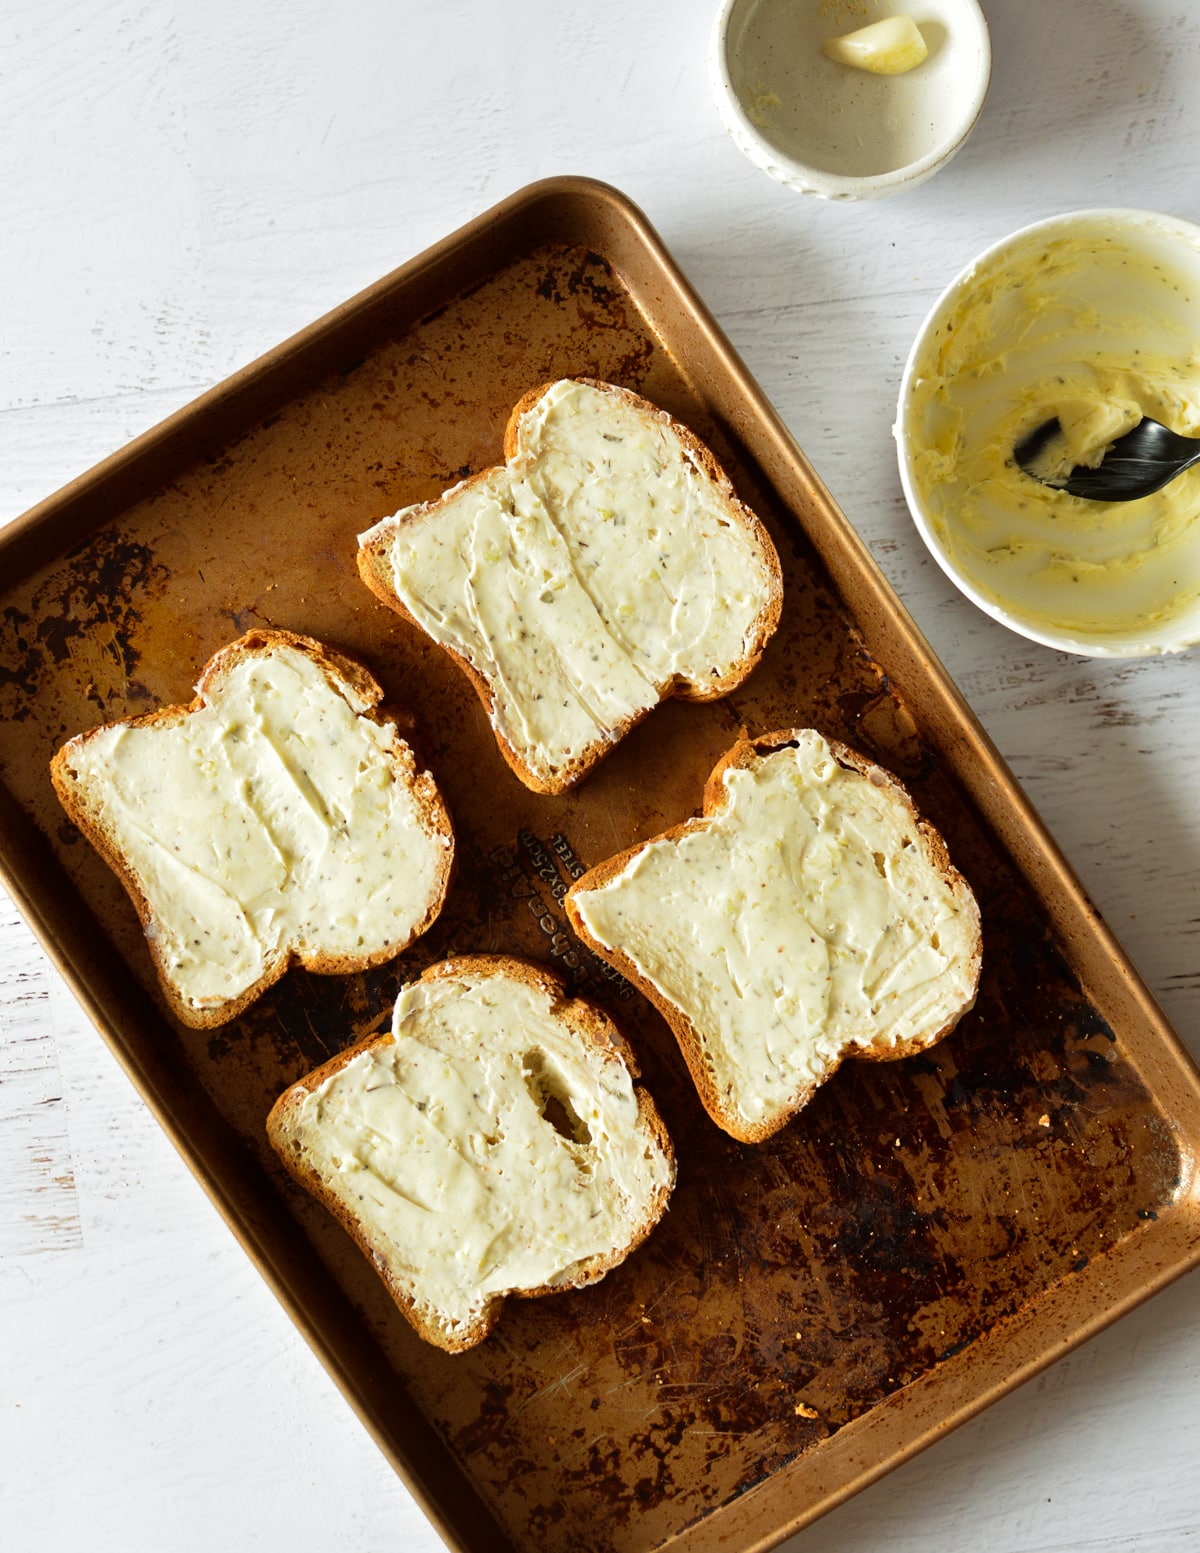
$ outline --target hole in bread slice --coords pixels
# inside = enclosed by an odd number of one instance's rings
[[[508,1296],[545,1294],[593,1282],[641,1243],[664,1211],[674,1182],[673,1152],[652,1100],[635,1082],[620,1035],[604,1013],[586,1001],[567,998],[562,983],[538,966],[505,957],[480,956],[442,962],[400,990],[390,1035],[351,1048],[284,1092],[268,1118],[268,1136],[287,1169],[340,1219],[377,1268],[400,1308],[422,1337],[453,1352],[470,1347],[487,1335]]]
[[[522,1059],[522,1071],[531,1096],[540,1115],[559,1135],[571,1142],[585,1145],[591,1142],[591,1132],[586,1121],[577,1110],[567,1082],[544,1051],[535,1048],[526,1052]]]

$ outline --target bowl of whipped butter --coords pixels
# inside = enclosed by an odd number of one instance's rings
[[[942,293],[916,337],[903,374],[895,429],[902,485],[919,532],[947,575],[985,612],[1034,641],[1086,656],[1126,658],[1179,651],[1200,642],[1200,465],[1152,495],[1122,504],[1083,500],[1035,479],[1016,464],[1012,450],[1028,432],[1057,416],[1066,434],[1070,464],[1095,464],[1114,439],[1147,415],[1186,435],[1200,436],[1200,227],[1165,215],[1136,210],[1102,209],[1069,213],[1025,227],[984,252]]]

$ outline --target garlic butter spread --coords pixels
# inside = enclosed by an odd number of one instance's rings
[[[222,674],[205,705],[174,720],[140,726],[113,724],[80,741],[70,763],[85,801],[128,870],[136,875],[152,909],[159,961],[184,1002],[198,1009],[237,998],[289,950],[363,959],[410,937],[435,901],[449,843],[428,818],[432,780],[416,776],[397,756],[394,727],[357,715],[367,708],[349,684],[336,689],[305,653],[275,648],[270,654],[246,655]]]
[[[393,587],[403,605],[431,635],[466,658],[491,688],[494,727],[531,771],[545,779],[611,741],[681,680],[702,690],[724,678],[762,645],[764,613],[773,595],[771,570],[758,535],[731,513],[730,504],[673,428],[619,394],[564,380],[552,386],[520,419],[517,456],[452,490],[431,510],[395,524],[390,551]]]
[[[878,781],[840,765],[819,733],[803,729],[795,741],[748,766],[726,769],[720,805],[677,837],[650,841],[610,882],[572,897],[586,928],[597,941],[630,957],[643,977],[691,1020],[722,1107],[754,1126],[775,1115],[804,1090],[820,1082],[854,1048],[889,1046],[937,1035],[973,1003],[979,935],[978,909],[959,880],[957,891],[930,859],[909,805],[881,772]]]
[[[1030,431],[1057,415],[1066,435],[1048,450],[1045,474],[1061,476],[1075,464],[1096,465],[1111,442],[1147,415],[1182,433],[1200,437],[1200,261],[1189,277],[1146,239],[1133,240],[1100,225],[1067,234],[1032,234],[1024,243],[981,262],[941,321],[916,366],[906,410],[914,482],[936,539],[952,563],[981,595],[1017,622],[1076,640],[1085,651],[1162,650],[1185,643],[1172,639],[1172,623],[1200,599],[1200,466],[1151,495],[1128,503],[1100,503],[1073,497],[1040,483],[1015,465],[1012,448]]]
[[[336,1200],[347,1210],[422,1314],[447,1330],[471,1321],[498,1295],[570,1281],[580,1262],[617,1252],[659,1212],[674,1169],[640,1112],[629,1070],[614,1053],[602,1053],[571,1027],[543,988],[508,974],[433,977],[403,987],[395,1008],[392,1043],[367,1048],[307,1096],[288,1132]]]

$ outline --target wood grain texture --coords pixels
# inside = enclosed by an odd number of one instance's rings
[[[715,2],[591,0],[551,11],[534,0],[449,0],[444,5],[189,0],[169,11],[127,0],[18,0],[6,9],[0,164],[8,214],[0,258],[0,522],[13,517],[219,379],[522,184],[549,173],[582,172],[614,182],[642,205],[926,633],[1194,1055],[1200,1056],[1200,693],[1195,654],[1129,664],[1089,662],[1028,644],[984,617],[956,593],[920,545],[901,497],[890,433],[902,361],[935,295],[977,251],[1020,225],[1073,207],[1136,205],[1199,221],[1200,10],[1179,0],[997,0],[987,6],[996,56],[990,97],[973,139],[944,173],[909,195],[871,205],[822,205],[779,189],[743,160],[724,134],[709,96],[704,61]],[[7,903],[0,911],[0,1509],[7,1544],[27,1550],[252,1547],[434,1550],[441,1544],[216,1215]],[[788,1545],[798,1553],[939,1553],[980,1545],[995,1553],[1167,1553],[1196,1547],[1200,1509],[1191,1442],[1200,1359],[1193,1279],[1185,1279]]]
[[[61,1075],[49,1004],[49,970],[7,898],[0,902],[0,1131],[6,1137],[6,1169],[0,1173],[0,1260],[16,1260],[43,1252],[78,1248],[82,1242]]]

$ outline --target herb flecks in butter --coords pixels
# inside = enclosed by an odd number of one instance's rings
[[[365,962],[405,939],[426,913],[450,844],[424,812],[433,779],[414,774],[407,749],[397,755],[395,727],[359,715],[367,708],[350,686],[336,687],[304,651],[274,649],[268,654],[248,654],[226,673],[206,704],[167,721],[107,727],[81,741],[70,762],[77,781],[93,789],[97,813],[151,905],[159,954],[183,1000],[199,1011],[233,1000],[258,981],[282,953],[308,951]]]
[[[763,614],[772,596],[772,573],[757,535],[730,517],[729,502],[673,427],[620,396],[571,380],[551,386],[520,419],[518,456],[447,493],[439,504],[397,514],[389,544],[390,581],[402,605],[426,630],[465,659],[488,685],[495,729],[534,774],[547,781],[605,748],[681,681],[704,690],[762,645]]]
[[[797,1093],[820,1081],[853,1049],[937,1034],[973,1000],[979,932],[974,901],[954,890],[926,853],[912,809],[881,771],[877,780],[840,764],[818,732],[802,730],[794,743],[723,774],[721,803],[678,836],[649,841],[612,880],[572,897],[591,937],[629,957],[641,975],[691,1019],[723,1106],[754,1126],[785,1108]]]
[[[394,1012],[392,1042],[369,1047],[306,1096],[294,1130],[330,1192],[375,1240],[390,1246],[389,1266],[420,1306],[447,1328],[468,1324],[497,1296],[567,1281],[580,1262],[613,1254],[626,1244],[632,1226],[643,1225],[673,1180],[673,1166],[643,1117],[628,1068],[613,1053],[599,1058],[589,1037],[578,1034],[541,986],[511,976],[465,973],[430,978],[403,987]]]
[[[1063,442],[1049,452],[1051,475],[1072,463],[1097,463],[1109,443],[1147,414],[1186,435],[1200,436],[1200,298],[1182,272],[1099,226],[1072,236],[1043,237],[978,266],[916,364],[906,415],[915,482],[935,535],[969,583],[1017,623],[1075,637],[1089,650],[1120,650],[1124,642],[1172,641],[1172,622],[1200,598],[1200,467],[1185,473],[1151,496],[1121,505],[1086,501],[1042,484],[1017,466],[1012,449],[1035,428],[1057,416],[1066,430]]]

